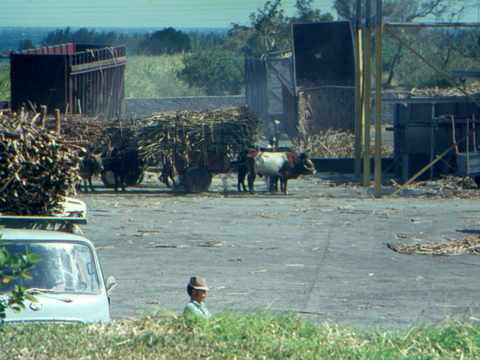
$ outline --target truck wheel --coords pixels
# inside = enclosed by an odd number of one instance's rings
[[[208,191],[210,185],[212,181],[212,176],[206,168],[193,167],[187,169],[184,176],[183,182],[186,193],[195,193],[204,192]]]

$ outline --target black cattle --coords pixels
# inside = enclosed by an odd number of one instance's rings
[[[182,179],[188,167],[188,162],[186,158],[182,155],[176,154],[174,161],[170,158],[166,157],[162,159],[162,170],[158,180],[162,181],[167,187],[170,187],[170,180],[174,188],[178,185],[175,180],[177,176]]]
[[[117,192],[119,186],[124,192],[127,185],[127,180],[132,177],[132,174],[138,174],[143,165],[138,155],[138,150],[127,147],[114,147],[109,154],[103,157],[102,161],[103,165],[103,172],[105,173],[109,171],[113,173],[114,177],[114,188]]]
[[[245,180],[247,176],[248,172],[247,163],[247,155],[248,151],[246,149],[245,151],[241,151],[238,155],[236,160],[231,162],[230,165],[230,169],[236,170],[237,172],[237,188],[238,192],[244,191],[245,193],[247,190],[245,183]]]
[[[91,153],[87,153],[84,157],[82,157],[80,161],[79,172],[82,182],[78,185],[80,190],[83,182],[84,190],[86,192],[88,192],[88,186],[92,192],[95,191],[92,182],[92,177],[100,175],[102,169],[101,160],[100,156]]]
[[[175,170],[171,160],[167,158],[163,160],[163,164],[161,173],[159,177],[159,180],[163,182],[167,187],[172,187],[170,186],[170,182],[171,180],[172,184],[174,188],[176,186],[175,181]]]

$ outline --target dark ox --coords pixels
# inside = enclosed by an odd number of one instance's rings
[[[120,186],[123,192],[126,189],[128,176],[133,172],[135,172],[144,165],[140,161],[137,149],[132,149],[128,147],[114,147],[109,154],[107,154],[102,158],[103,172],[105,173],[110,171],[114,177],[114,188],[117,192]]]
[[[79,173],[82,181],[79,185],[80,190],[83,182],[85,192],[88,192],[88,187],[93,193],[94,189],[92,182],[92,177],[100,175],[101,171],[102,171],[101,158],[100,156],[88,152],[85,156],[80,159]]]
[[[158,180],[162,181],[167,187],[171,187],[170,182],[171,182],[174,189],[177,185],[175,179],[177,176],[181,179],[185,173],[187,166],[187,160],[182,155],[176,154],[173,161],[171,157],[164,157],[162,160],[162,170]]]
[[[267,176],[271,179],[270,184],[270,191],[273,191],[274,186],[276,179],[280,179],[280,189],[284,194],[288,194],[288,180],[297,178],[302,175],[314,175],[316,171],[313,163],[309,158],[307,154],[303,153],[298,154],[293,152],[261,152],[254,150],[249,150],[246,154],[246,166],[248,174],[248,187],[250,192],[254,192],[254,183],[256,175]],[[239,172],[239,182],[241,179]],[[245,175],[242,176],[244,180]]]
[[[236,160],[231,162],[230,165],[229,170],[231,170],[236,171],[238,175],[237,178],[237,188],[238,192],[244,191],[245,193],[247,190],[245,183],[245,180],[247,176],[248,172],[247,161],[247,157],[248,151],[243,151],[238,154],[238,155]]]

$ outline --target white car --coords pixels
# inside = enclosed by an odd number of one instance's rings
[[[110,322],[109,299],[110,292],[116,285],[115,278],[109,277],[105,284],[95,249],[91,242],[82,236],[62,232],[38,230],[12,229],[0,229],[1,239],[1,246],[5,247],[10,254],[23,254],[27,252],[38,254],[40,259],[31,272],[32,278],[28,280],[19,279],[7,284],[0,284],[0,296],[7,297],[14,285],[21,285],[34,295],[37,301],[31,302],[27,300],[25,309],[19,312],[7,310],[5,322],[45,321],[52,322]]]

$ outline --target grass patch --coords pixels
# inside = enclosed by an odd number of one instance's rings
[[[169,97],[192,96],[201,96],[206,94],[198,88],[191,88],[177,78],[176,74],[178,70],[183,69],[183,56],[178,55],[149,56],[130,56],[127,63],[125,84],[127,98],[152,98]]]
[[[456,322],[448,322],[434,326],[398,332],[369,331],[365,332],[329,324],[316,325],[293,316],[277,316],[265,313],[252,315],[223,314],[208,322],[202,321],[190,322],[174,315],[156,315],[137,320],[117,321],[107,325],[27,325],[5,326],[0,331],[2,354],[5,358],[63,358],[168,359],[198,359],[202,358],[225,359],[449,359],[480,359],[480,325]]]
[[[9,101],[10,99],[10,67],[9,63],[1,63],[0,61],[0,100],[5,101]]]

